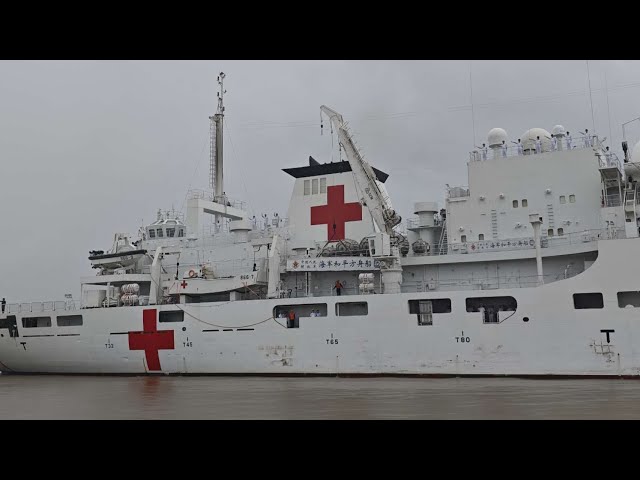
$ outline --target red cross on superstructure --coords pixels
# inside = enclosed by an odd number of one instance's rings
[[[147,364],[150,371],[160,371],[161,369],[158,351],[161,349],[174,349],[174,330],[157,331],[157,309],[148,309],[143,311],[143,331],[139,332],[128,332],[129,346],[129,350],[144,350]]]
[[[327,205],[311,207],[311,225],[327,224],[327,229],[328,241],[336,241],[345,239],[345,223],[351,221],[358,221],[362,220],[362,205],[358,202],[344,203],[344,185],[327,186]]]
[[[184,279],[181,284],[180,284],[183,289],[187,287],[188,284],[187,283]]]

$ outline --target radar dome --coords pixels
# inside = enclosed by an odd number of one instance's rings
[[[507,133],[504,129],[500,128],[492,128],[488,133],[488,146],[491,147],[500,146],[503,144],[503,140],[506,144],[508,141],[508,137]]]
[[[640,162],[640,141],[638,141],[634,146],[632,151],[631,158],[631,162],[636,163]]]
[[[542,152],[547,152],[551,150],[551,134],[543,128],[532,128],[523,133],[521,137],[521,142],[523,146],[525,153],[535,153],[535,142],[539,136],[542,143]]]
[[[552,130],[552,134],[555,136],[560,135],[560,136],[564,136],[566,135],[566,131],[564,127],[561,125],[555,125]]]

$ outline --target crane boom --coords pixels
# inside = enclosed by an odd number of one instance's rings
[[[363,196],[360,201],[367,206],[379,228],[390,236],[394,235],[393,228],[401,222],[401,218],[392,208],[389,200],[380,189],[376,181],[376,176],[371,167],[362,157],[355,144],[342,116],[332,109],[323,105],[320,110],[327,115],[337,131],[340,144],[343,148],[355,177],[356,183]]]

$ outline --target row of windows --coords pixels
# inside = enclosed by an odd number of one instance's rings
[[[52,326],[52,321],[50,316],[39,316],[35,317],[22,317],[22,323],[24,328],[44,328]],[[57,327],[79,326],[83,326],[83,319],[82,315],[66,315],[56,317]],[[177,311],[159,311],[159,322],[182,322],[184,319],[184,311],[181,310]]]
[[[149,238],[163,238],[164,234],[162,228],[154,229],[151,228],[148,230],[149,234]],[[166,231],[167,237],[176,237],[176,228],[167,228]],[[184,237],[184,228],[179,228],[177,233],[177,237]]]
[[[604,308],[603,293],[581,293],[573,295],[574,305],[575,309],[600,309]],[[625,291],[621,292],[617,292],[617,299],[619,308],[640,308],[640,291]]]
[[[274,318],[289,318],[292,313],[296,318],[305,317],[326,317],[328,314],[328,308],[326,303],[320,304],[309,304],[287,305],[281,305],[274,307],[273,312]],[[335,316],[349,316],[368,315],[368,302],[340,302],[335,304]]]
[[[322,194],[326,193],[326,178],[319,178],[321,179],[304,180],[304,195]]]
[[[22,324],[24,328],[35,328],[52,327],[51,317],[47,316],[40,316],[36,317],[22,317]],[[68,315],[66,316],[58,316],[56,319],[58,327],[79,326],[83,325],[82,315]]]
[[[562,194],[559,198],[560,205],[561,204],[566,204],[566,196]],[[526,199],[522,199],[521,202],[521,206],[524,208],[528,207],[528,200]],[[575,203],[576,199],[575,195],[571,194],[570,196],[569,194],[569,202],[571,203]],[[519,207],[519,203],[517,199],[512,201],[512,205],[514,209]]]

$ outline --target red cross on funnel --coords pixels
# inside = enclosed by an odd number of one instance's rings
[[[311,207],[311,225],[316,225],[327,224],[327,241],[337,241],[345,239],[345,223],[351,221],[358,221],[362,220],[362,205],[358,202],[344,203],[344,185],[337,185],[327,187],[327,205]]]

